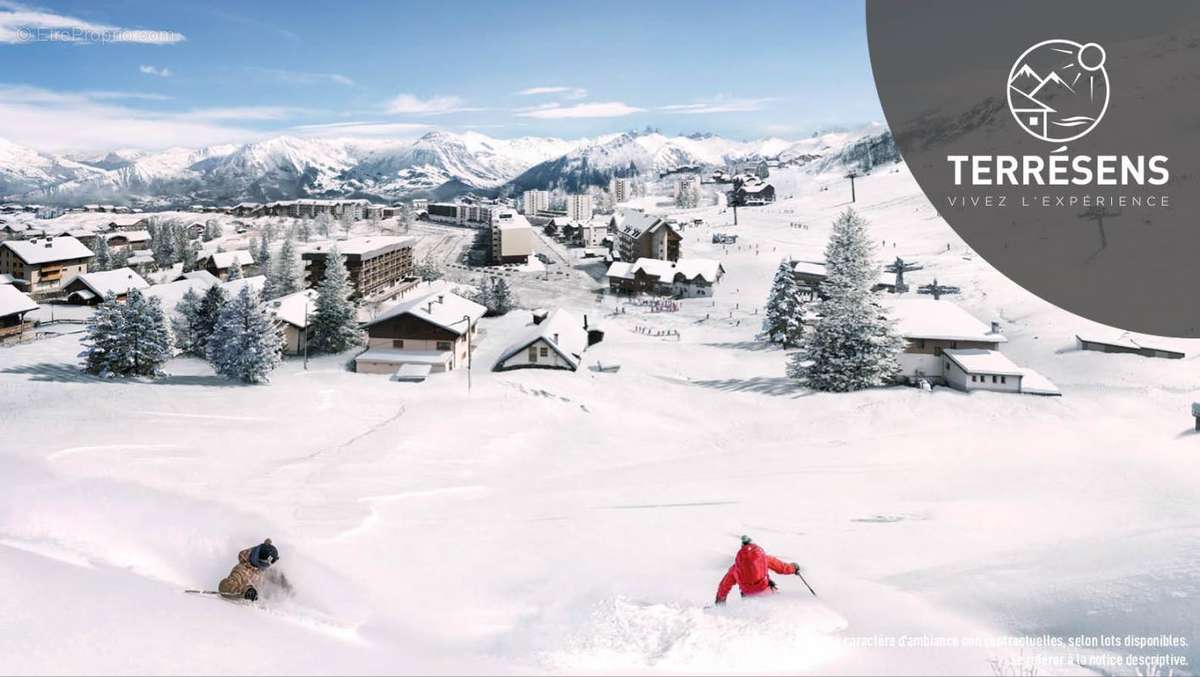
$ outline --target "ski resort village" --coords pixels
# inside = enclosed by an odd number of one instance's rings
[[[1127,334],[1068,314],[1014,285],[963,244],[926,200],[881,128],[755,144],[634,132],[586,142],[547,142],[561,157],[511,159],[506,173],[450,196],[424,191],[396,199],[321,197],[209,200],[174,205],[143,185],[130,200],[97,188],[111,177],[82,178],[43,199],[11,196],[0,208],[0,389],[4,454],[0,455],[0,569],[9,583],[0,618],[21,620],[0,634],[5,672],[322,672],[725,672],[1060,674],[1081,672],[1110,649],[1030,645],[1028,637],[1145,633],[1196,623],[1195,426],[1198,343]],[[711,604],[741,535],[798,565],[806,583],[781,575],[776,596]],[[263,556],[286,576],[286,593],[260,584],[256,611],[184,590],[240,593],[233,553],[270,537],[242,558]],[[423,157],[501,147],[502,141],[440,133],[421,139]],[[277,140],[233,152],[261,159],[300,140]],[[92,200],[54,201],[92,181]],[[870,638],[908,637],[902,650]]]

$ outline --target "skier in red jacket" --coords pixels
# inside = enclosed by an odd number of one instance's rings
[[[787,563],[769,555],[748,536],[743,535],[741,539],[742,545],[737,554],[734,562],[720,582],[717,592],[715,603],[719,605],[724,604],[729,593],[736,582],[743,597],[759,595],[774,591],[776,586],[769,576],[770,571],[783,575],[800,575],[800,566],[795,563]]]

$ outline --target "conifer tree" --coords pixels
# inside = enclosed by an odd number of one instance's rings
[[[235,258],[229,267],[226,276],[226,281],[230,281],[242,279],[244,278],[244,272],[240,262]]]
[[[805,305],[801,287],[795,280],[791,262],[784,260],[780,265],[776,272],[765,310],[765,317],[763,323],[763,331],[769,342],[779,344],[786,348],[795,347],[799,342],[803,333],[803,315]]]
[[[327,255],[324,277],[317,286],[317,296],[311,321],[311,345],[314,350],[331,353],[342,352],[362,342],[362,336],[356,317],[356,307],[351,298],[354,291],[343,257],[335,245]]]
[[[208,343],[214,331],[222,311],[229,301],[228,295],[220,285],[214,284],[206,290],[200,301],[195,318],[190,325],[190,354],[200,357],[206,357]]]
[[[176,306],[172,324],[176,348],[182,353],[196,355],[197,351],[195,344],[194,328],[198,326],[201,304],[201,297],[194,289],[189,288]]]
[[[239,294],[230,301],[221,312],[216,328],[209,340],[207,348],[208,359],[218,374],[247,383],[269,383],[271,372],[281,363],[282,340],[275,320],[258,297],[250,293],[249,287],[243,287]]]
[[[272,262],[271,268],[263,289],[263,298],[269,300],[288,295],[299,291],[302,287],[299,259],[293,239],[289,236],[283,242],[277,256]]]
[[[884,385],[890,381],[899,370],[897,359],[902,344],[883,308],[875,299],[871,289],[878,276],[878,267],[873,258],[873,245],[867,234],[865,221],[848,208],[835,222],[826,253],[827,279],[820,285],[823,297],[816,305],[817,318],[812,331],[804,335],[799,350],[792,355],[788,369],[789,376],[803,380],[808,386],[818,390],[843,392]]]
[[[127,358],[125,375],[140,376],[162,376],[162,366],[172,357],[173,345],[170,327],[158,297],[146,297],[139,289],[130,289],[123,307],[124,327],[122,334],[126,347],[125,351]]]
[[[85,335],[82,342],[85,348],[80,354],[84,361],[84,370],[91,374],[108,377],[121,374],[121,366],[125,361],[123,340],[124,318],[121,306],[113,294],[109,293],[102,302],[98,304],[91,318],[87,321]]]
[[[88,267],[89,271],[107,271],[113,269],[113,261],[106,235],[100,234],[96,237],[93,247],[94,257]]]

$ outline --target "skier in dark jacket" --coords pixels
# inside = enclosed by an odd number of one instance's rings
[[[233,599],[246,599],[254,602],[258,597],[258,589],[263,581],[269,568],[279,560],[279,553],[269,538],[261,544],[239,551],[238,562],[227,577],[220,581],[218,589],[222,596]],[[286,580],[280,575],[275,579],[287,587]]]
[[[720,582],[714,602],[719,605],[724,604],[729,593],[735,584],[739,587],[742,597],[754,596],[775,591],[776,584],[769,577],[770,572],[785,575],[800,575],[800,566],[795,563],[787,563],[769,555],[748,536],[742,535],[741,540],[742,545],[737,554],[734,562]]]

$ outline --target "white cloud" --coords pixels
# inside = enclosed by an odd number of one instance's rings
[[[556,86],[542,86],[528,88],[514,93],[521,96],[542,95],[558,94],[563,95],[564,98],[573,100],[585,98],[589,92],[585,89],[576,87]]]
[[[279,120],[313,112],[308,109],[277,106],[248,106],[244,107],[231,107],[198,109],[179,114],[179,118],[193,120]]]
[[[462,98],[455,96],[435,96],[424,100],[412,94],[400,94],[388,102],[385,107],[386,112],[394,114],[425,115],[437,115],[453,113],[485,110],[482,108],[468,107]]]
[[[265,133],[223,123],[224,117],[207,117],[200,110],[189,113],[167,113],[141,110],[117,103],[118,99],[142,99],[137,93],[107,92],[60,92],[24,86],[0,84],[0,134],[13,142],[48,151],[105,150],[116,147],[159,148],[174,146],[199,146],[221,143],[243,142],[261,138]]]
[[[322,73],[263,68],[248,68],[249,71],[267,76],[289,84],[304,85],[313,85],[332,84],[344,86],[354,86],[355,82],[347,76],[337,73]]]
[[[621,117],[646,110],[634,107],[621,102],[596,102],[565,106],[555,103],[515,111],[517,116],[543,119],[569,119]]]
[[[703,114],[758,111],[764,109],[775,98],[752,98],[746,99],[719,97],[694,103],[663,106],[659,110],[672,113],[683,114]]]
[[[152,65],[139,65],[139,71],[144,74],[162,77],[170,77],[172,73],[169,68],[166,67],[158,68]]]
[[[0,0],[0,43],[60,42],[79,43],[111,43],[172,44],[184,41],[185,36],[177,32],[166,30],[134,29],[97,23],[34,8],[4,0]]]
[[[392,138],[415,137],[431,129],[431,125],[420,123],[401,123],[370,121],[350,121],[346,122],[298,125],[289,130],[305,136],[330,137],[385,137]]]

